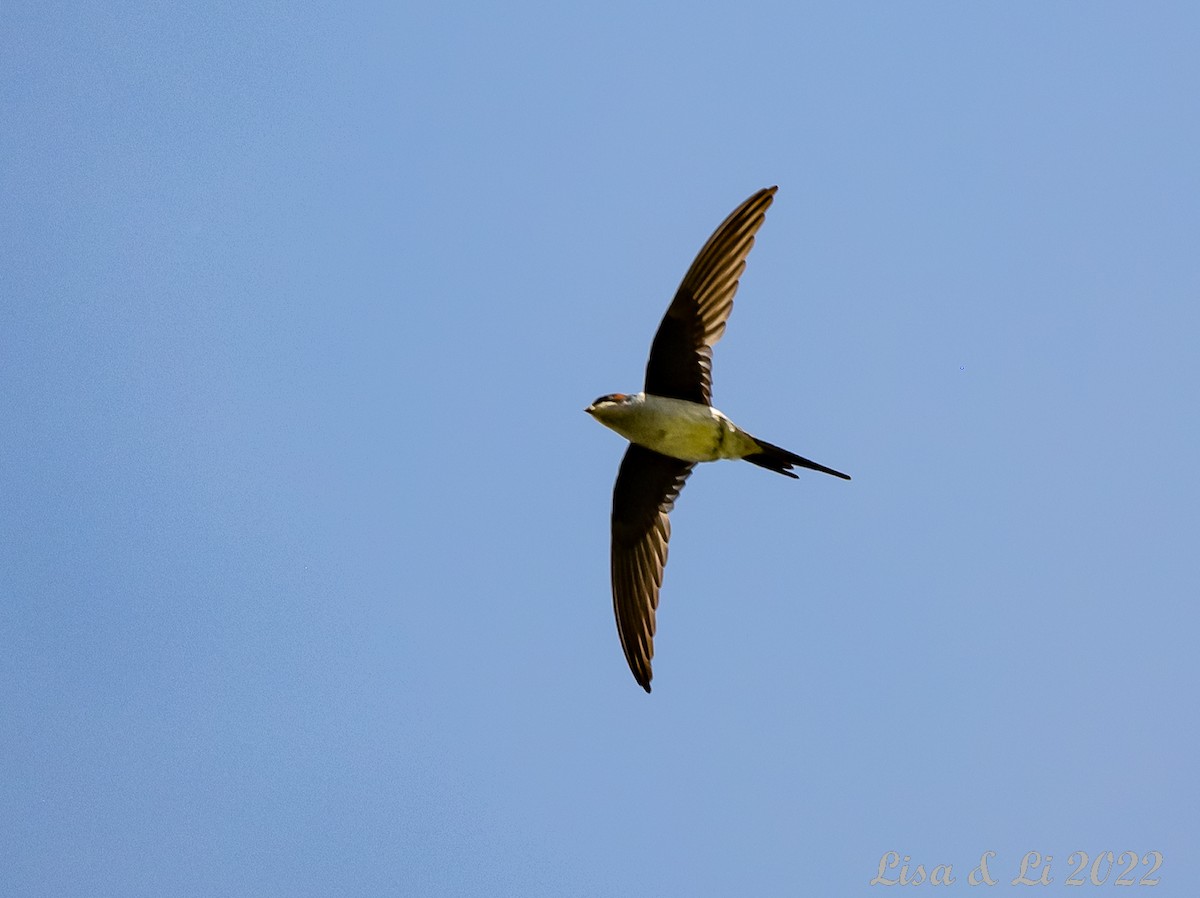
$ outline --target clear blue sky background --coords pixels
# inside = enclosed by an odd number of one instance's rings
[[[892,894],[869,884],[885,851],[953,868],[952,894],[1062,894],[1072,851],[1163,853],[1156,896],[1200,895],[1200,782],[1197,777],[1200,392],[1200,9],[1190,3],[309,4],[17,3],[0,32],[0,893],[15,896],[749,896]],[[853,483],[807,474],[798,483],[736,463],[701,467],[679,500],[660,616],[653,696],[631,680],[612,623],[608,578],[608,503],[623,443],[581,412],[597,394],[638,390],[653,329],[696,250],[736,203],[766,184],[780,184],[715,361],[716,404],[757,434],[854,475]],[[1012,887],[1025,851],[1051,855],[1051,887]],[[971,890],[966,876],[989,849],[996,887]]]

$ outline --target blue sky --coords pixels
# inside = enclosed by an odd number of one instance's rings
[[[952,893],[1057,893],[1078,865],[1113,883],[1104,852],[1162,853],[1154,895],[1197,895],[1200,883],[1196,708],[1199,553],[1200,118],[1199,10],[1187,3],[543,4],[273,4],[9,4],[0,36],[0,498],[0,893],[25,896],[674,896],[891,894],[871,880],[888,850],[926,866],[952,864]],[[608,580],[608,503],[623,443],[581,412],[597,394],[638,389],[652,333],[695,251],[736,203],[768,184],[780,184],[715,358],[715,403],[753,433],[855,476],[789,481],[746,464],[702,466],[679,499],[659,619],[654,694],[644,695],[627,672],[612,619]],[[1050,886],[1012,886],[1028,851],[1050,856]],[[967,876],[988,850],[996,886],[971,889]]]

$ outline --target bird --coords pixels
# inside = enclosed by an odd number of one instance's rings
[[[634,394],[614,393],[601,396],[584,409],[588,414],[629,441],[613,490],[611,525],[611,585],[617,627],[624,653],[636,682],[650,693],[656,616],[671,531],[669,514],[695,464],[723,459],[741,459],[796,480],[793,468],[805,468],[850,481],[849,476],[760,439],[743,430],[712,405],[712,349],[724,333],[748,255],[778,188],[774,186],[756,191],[726,218],[697,254],[673,298],[651,344],[642,391]]]

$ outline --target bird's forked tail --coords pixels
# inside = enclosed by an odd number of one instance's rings
[[[848,475],[819,464],[755,437],[751,437],[761,451],[743,456],[744,460],[753,464],[795,479],[799,476],[792,471],[792,467],[803,467],[847,480],[852,479]]]

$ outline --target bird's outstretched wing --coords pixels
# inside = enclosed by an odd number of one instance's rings
[[[778,187],[769,187],[758,191],[735,209],[713,234],[698,254],[680,285],[652,343],[644,387],[646,393],[711,405],[711,369],[712,347],[723,335],[736,291],[757,231],[764,222],[766,210],[771,204]]]
[[[669,457],[635,444],[630,444],[621,464],[613,493],[611,568],[614,607],[619,635],[629,665],[637,682],[649,693],[652,674],[651,665],[656,610],[667,556],[670,527],[668,515],[694,464]]]

